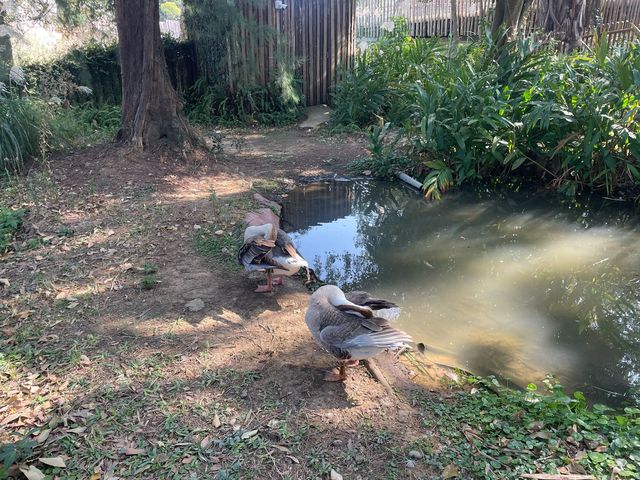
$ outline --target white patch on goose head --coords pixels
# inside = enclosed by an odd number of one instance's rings
[[[254,237],[259,235],[266,239],[271,233],[274,228],[273,224],[269,223],[261,225],[254,226],[250,226],[245,229],[244,236],[244,241],[248,240],[249,238]]]
[[[327,285],[320,288],[326,290],[323,294],[325,295],[329,303],[335,307],[353,307],[353,310],[349,310],[349,314],[356,315],[366,319],[366,316],[357,310],[371,312],[369,308],[360,306],[354,303],[347,300],[342,290],[337,287],[333,285]]]

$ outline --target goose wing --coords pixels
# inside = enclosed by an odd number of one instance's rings
[[[249,265],[262,263],[265,259],[272,251],[276,247],[277,233],[277,229],[271,225],[266,225],[262,226],[250,226],[245,231],[245,239],[237,254],[239,263],[249,270]]]
[[[238,255],[239,263],[245,266],[246,269],[250,264],[261,263],[265,256],[270,253],[275,246],[275,242],[272,240],[268,240],[258,236],[254,236],[246,240],[240,248]]]
[[[276,240],[276,246],[282,250],[282,253],[297,259],[303,259],[301,255],[297,251],[295,245],[291,239],[288,234],[281,229],[278,229]]]
[[[387,319],[376,317],[368,318],[360,316],[359,312],[352,312],[337,309],[333,314],[325,317],[323,324],[319,326],[319,333],[320,339],[323,343],[340,348],[344,348],[355,339],[364,335],[381,333],[390,327]]]

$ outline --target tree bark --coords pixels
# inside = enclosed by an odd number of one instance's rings
[[[539,16],[541,20],[541,26],[545,32],[555,34],[553,35],[565,44],[567,49],[571,50],[577,46],[582,39],[584,32],[591,24],[591,16],[590,12],[591,8],[586,8],[593,3],[586,0],[541,0]]]
[[[497,44],[502,44],[516,33],[519,27],[521,21],[531,3],[531,0],[496,0],[492,28],[492,35]]]
[[[0,31],[0,81],[4,83],[8,83],[9,79],[10,70],[13,65],[13,59],[11,39],[10,34],[4,34]],[[0,2],[0,29],[5,25],[6,11],[4,6],[4,2]]]
[[[182,113],[182,103],[171,84],[161,43],[159,23],[159,2],[155,0],[115,0],[116,16],[119,39],[122,81],[122,124],[118,136],[121,141],[142,148],[158,146],[180,146],[193,143],[196,137]]]

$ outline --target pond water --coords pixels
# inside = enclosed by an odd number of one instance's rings
[[[448,193],[441,202],[431,202],[398,183],[366,181],[312,183],[292,191],[284,201],[284,224],[302,253],[320,278],[347,290],[362,289],[400,304],[403,313],[397,325],[411,334],[416,342],[425,342],[430,360],[484,375],[495,375],[521,386],[553,374],[569,389],[581,389],[597,402],[616,403],[639,399],[640,379],[640,216],[617,202],[601,200],[583,204],[546,194],[479,192],[466,189]]]

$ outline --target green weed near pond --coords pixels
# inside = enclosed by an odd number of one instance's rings
[[[430,396],[418,395],[416,400],[422,408],[434,414],[424,424],[449,445],[426,459],[437,468],[459,472],[459,478],[493,479],[497,478],[518,479],[525,473],[556,473],[591,474],[599,479],[620,478],[638,478],[640,474],[640,409],[627,407],[621,413],[599,404],[589,408],[583,395],[578,391],[569,397],[561,386],[549,380],[545,381],[545,394],[538,393],[535,385],[529,385],[527,392],[515,391],[503,387],[494,379],[470,379],[474,386],[472,393],[459,392],[452,401],[435,401]]]
[[[0,207],[0,254],[6,252],[14,236],[22,225],[27,212],[25,209],[12,210]]]
[[[214,260],[216,264],[226,269],[237,270],[240,268],[236,255],[242,243],[242,239],[239,231],[226,231],[219,229],[216,225],[199,231],[196,237],[196,245],[200,253],[204,256]]]

